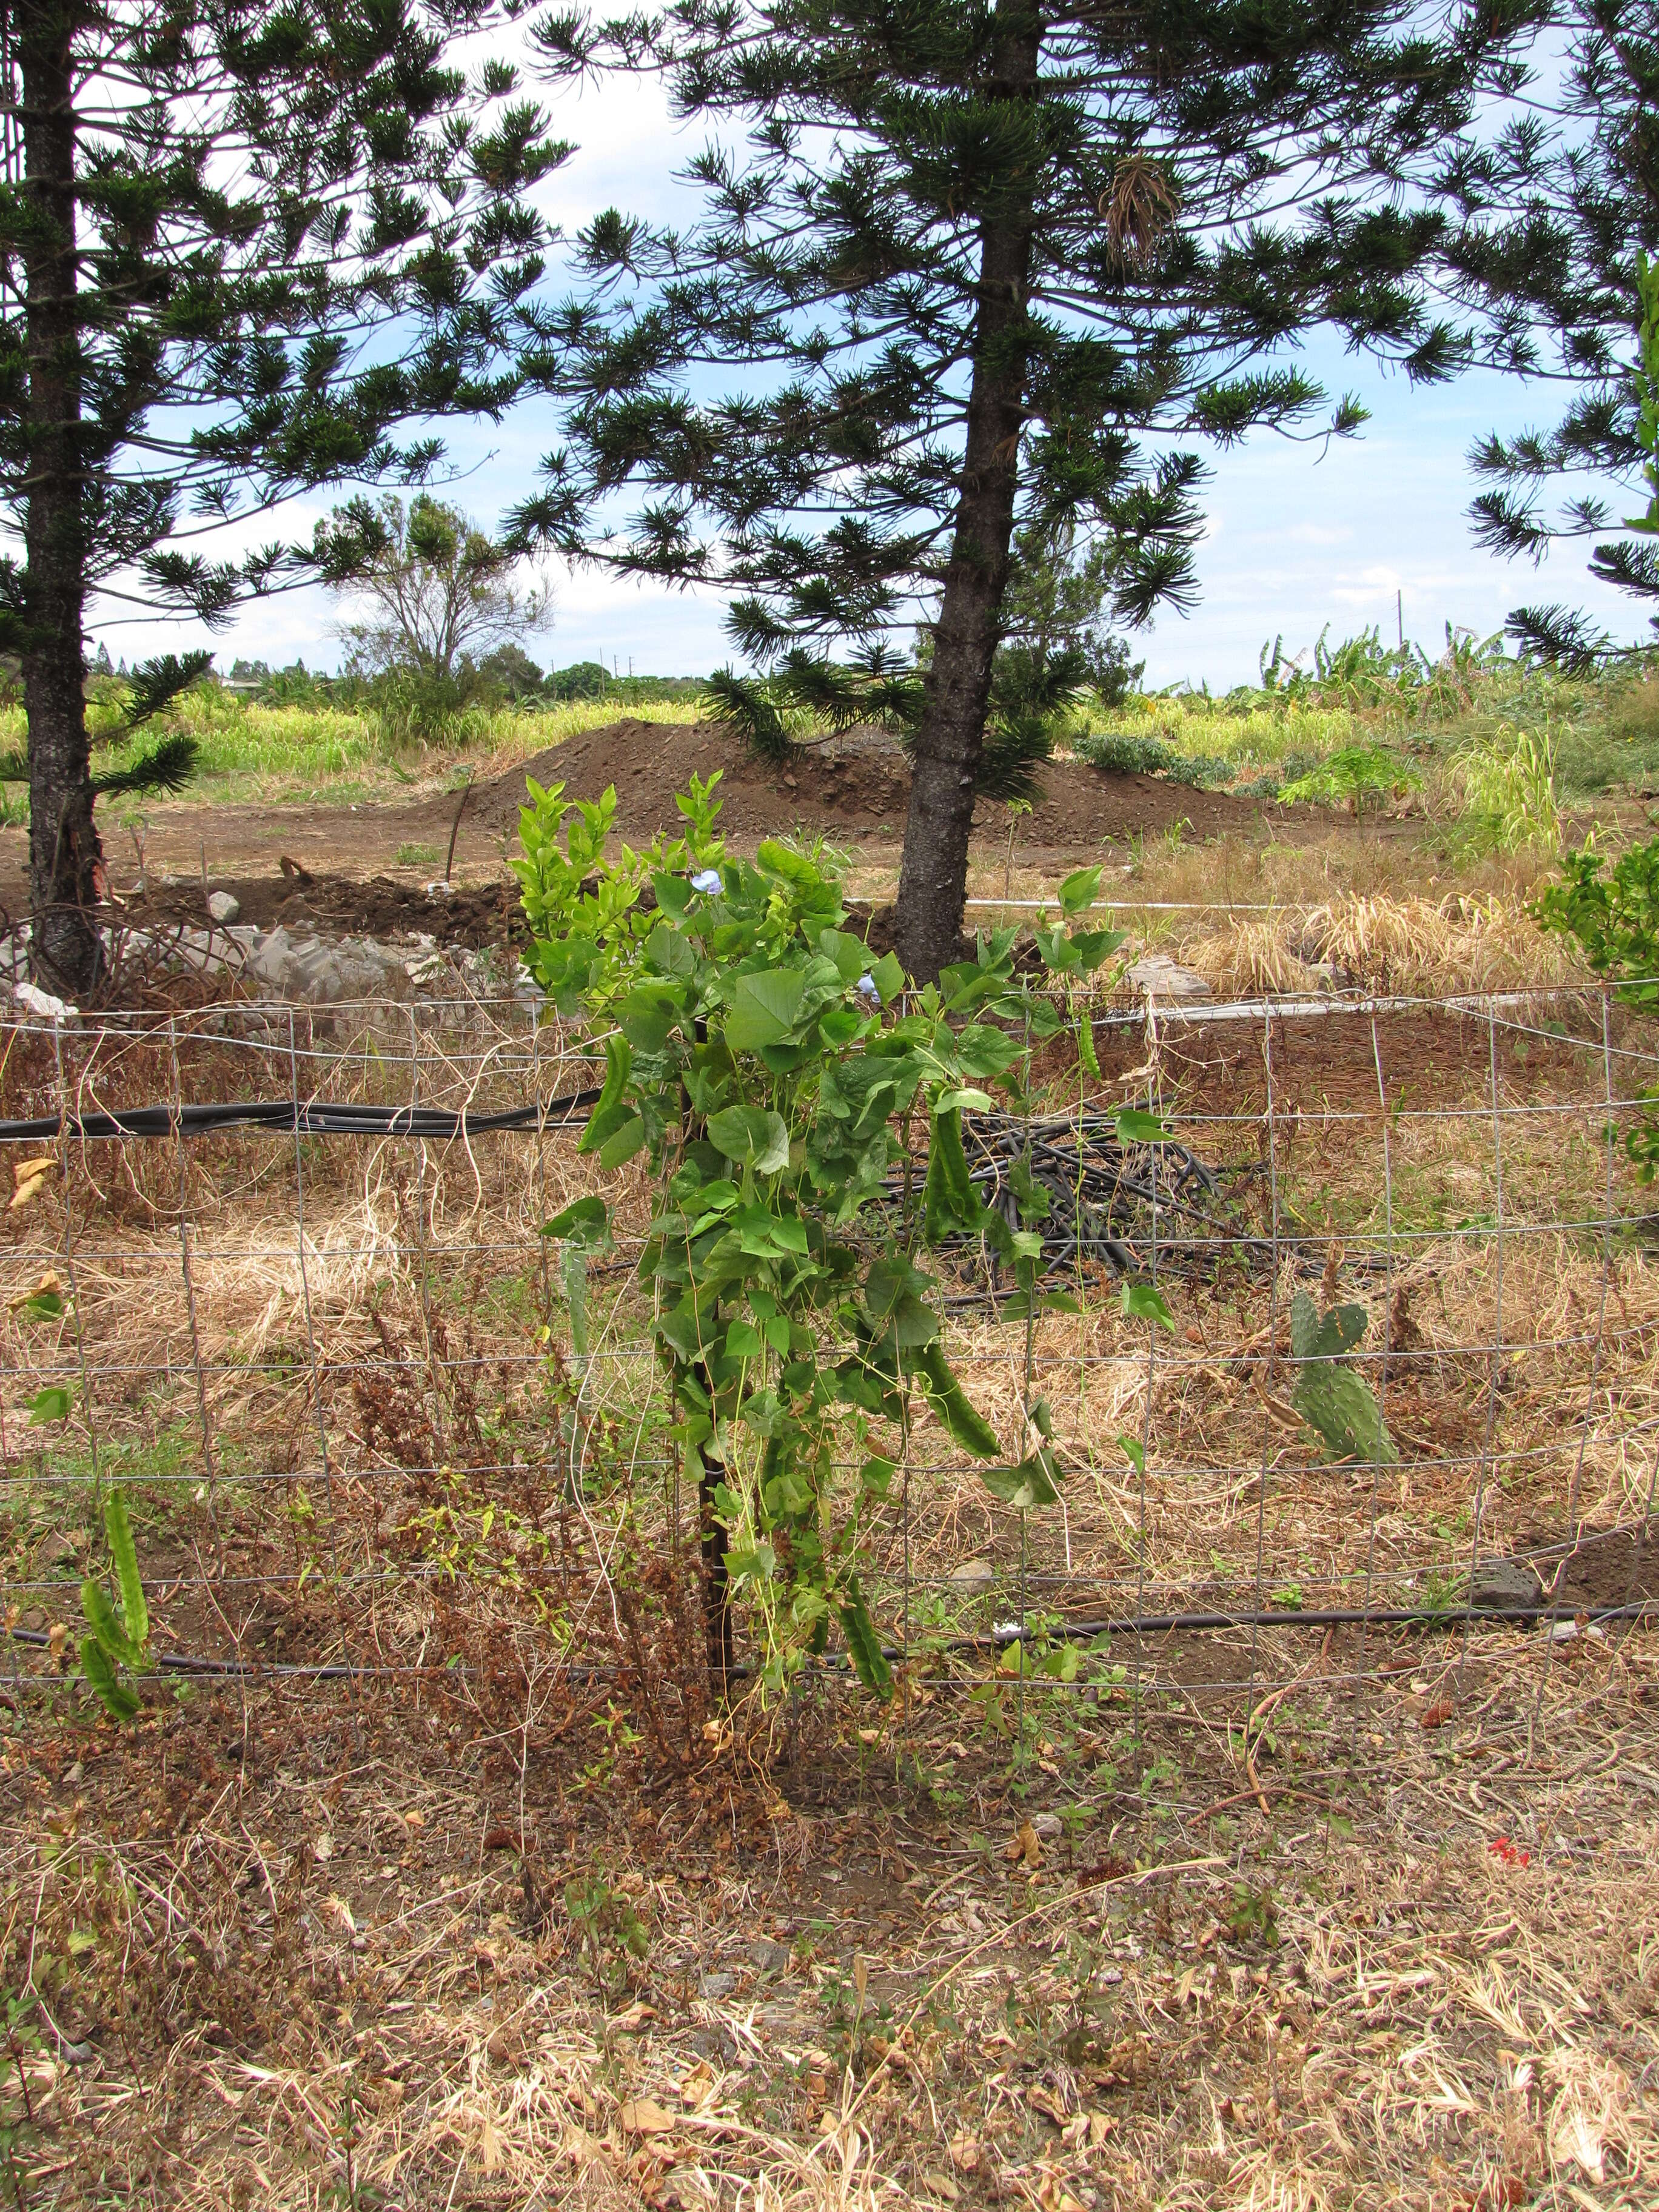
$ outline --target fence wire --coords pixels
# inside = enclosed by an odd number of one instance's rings
[[[949,1359],[1012,1448],[1030,1398],[1048,1399],[1066,1480],[1058,1506],[1023,1515],[1000,1504],[925,1414],[897,1440],[902,1477],[865,1517],[866,1589],[885,1644],[910,1670],[1024,1728],[1029,1698],[1243,1735],[1294,1693],[1352,1699],[1324,1759],[1370,1760],[1395,1675],[1421,1669],[1449,1711],[1481,1651],[1535,1670],[1531,1728],[1543,1726],[1553,1668],[1633,1633],[1653,1602],[1659,1304],[1645,1197],[1621,1152],[1658,1069],[1648,1036],[1605,996],[1541,992],[1481,1003],[1425,1000],[1102,1029],[1103,1075],[1038,1127],[1054,1187],[1088,1191],[1048,1243],[1049,1285],[1069,1286],[1078,1312],[1025,1313],[981,1249],[937,1255]],[[9,1693],[21,1720],[71,1696],[82,1575],[104,1572],[101,1498],[123,1488],[150,1599],[157,1683],[230,1679],[246,1698],[456,1677],[488,1664],[492,1638],[532,1638],[572,1680],[641,1680],[640,1608],[696,1603],[702,1559],[635,1267],[651,1200],[642,1163],[606,1180],[621,1229],[614,1257],[587,1273],[585,1352],[544,1223],[599,1180],[559,1103],[592,1090],[593,1046],[532,1003],[507,1000],[329,1008],[242,1007],[8,1029],[0,1054],[0,1113],[59,1131],[11,1138],[0,1352],[0,1570]],[[1367,1309],[1352,1364],[1377,1396],[1399,1462],[1333,1467],[1297,1409],[1287,1316],[1297,1291]],[[1182,1147],[1177,1173],[1106,1156],[1115,1110],[1133,1103],[1168,1115]],[[1133,1273],[1164,1291],[1174,1329],[1123,1317],[1116,1284]],[[994,1196],[1007,1133],[985,1127],[975,1158]],[[240,1127],[204,1126],[201,1110],[234,1100],[261,1109]],[[409,1109],[370,1135],[344,1109]],[[739,1664],[759,1655],[740,1604]],[[137,1135],[118,1117],[161,1106]],[[417,1115],[458,1117],[447,1139]],[[848,1438],[845,1492],[865,1449]]]

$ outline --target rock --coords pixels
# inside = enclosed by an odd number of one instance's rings
[[[763,1971],[781,1972],[789,1964],[790,1952],[787,1946],[780,1942],[762,1940],[750,1946],[749,1954],[755,1966]]]
[[[279,984],[286,978],[288,963],[292,951],[292,941],[285,927],[279,924],[249,949],[246,963],[247,973],[255,982],[265,987],[270,995],[277,995]]]
[[[82,1540],[77,1532],[55,1531],[47,1534],[40,1544],[35,1555],[36,1571],[74,1561]]]
[[[1203,977],[1161,953],[1146,953],[1128,969],[1126,980],[1131,987],[1152,1000],[1183,1004],[1209,1003],[1213,999],[1211,988]]]
[[[234,896],[224,890],[216,890],[210,893],[207,899],[207,910],[211,919],[217,924],[227,925],[237,921],[240,912],[240,902]]]
[[[990,1563],[983,1559],[973,1559],[960,1564],[951,1571],[949,1580],[956,1588],[977,1591],[989,1589],[994,1583],[994,1571]]]
[[[699,1995],[705,1998],[713,1999],[726,1996],[735,1987],[736,1977],[732,1973],[720,1972],[708,1972],[702,1975],[698,1984]]]
[[[333,944],[315,936],[298,939],[279,923],[248,954],[246,975],[259,986],[264,998],[324,1006],[350,1001],[380,1001],[401,997],[397,982],[407,981],[401,958],[368,939],[349,939]]]
[[[1479,1559],[1472,1571],[1468,1600],[1473,1606],[1519,1611],[1534,1610],[1540,1602],[1541,1589],[1538,1575],[1528,1562],[1500,1556]]]
[[[77,1007],[26,980],[12,983],[13,993],[18,1001],[33,1013],[55,1022],[74,1018],[79,1012]]]
[[[1059,1815],[1050,1812],[1039,1812],[1030,1815],[1030,1825],[1039,1838],[1044,1841],[1058,1841],[1062,1835],[1062,1824]]]

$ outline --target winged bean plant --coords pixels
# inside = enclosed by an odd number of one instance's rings
[[[885,1695],[890,1673],[864,1587],[871,1517],[896,1480],[914,1410],[924,1404],[981,1467],[993,1493],[1023,1510],[1054,1501],[1059,1477],[1045,1406],[1027,1398],[1012,1453],[970,1400],[946,1357],[929,1255],[946,1240],[978,1237],[1037,1310],[1042,1240],[1026,1222],[1046,1197],[1028,1175],[1013,1177],[1012,1218],[985,1206],[970,1176],[962,1132],[964,1112],[1026,1109],[1034,1048],[1073,1024],[1060,999],[1111,958],[1122,937],[1091,920],[1100,870],[1079,870],[1060,887],[1059,917],[1036,929],[1036,966],[1016,965],[1014,930],[995,932],[925,988],[911,991],[895,954],[872,957],[824,858],[767,840],[751,860],[729,856],[717,834],[714,786],[696,781],[678,801],[685,833],[641,853],[608,850],[615,793],[567,808],[561,787],[532,787],[516,866],[534,936],[532,968],[563,1015],[585,1018],[605,1052],[606,1080],[580,1146],[607,1174],[644,1155],[655,1181],[638,1279],[653,1291],[653,1336],[669,1382],[674,1443],[699,1488],[713,1667],[732,1667],[732,1607],[740,1596],[757,1621],[763,1685],[775,1691],[837,1627],[864,1685]],[[610,1204],[590,1194],[546,1225],[570,1252],[610,1236]]]

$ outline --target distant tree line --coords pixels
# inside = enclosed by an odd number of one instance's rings
[[[702,676],[621,676],[591,659],[544,672],[522,647],[509,642],[475,663],[464,657],[457,669],[457,679],[464,704],[535,706],[586,701],[614,701],[622,705],[682,700],[694,703],[705,691],[708,679]],[[373,704],[376,678],[357,672],[329,673],[308,669],[302,659],[274,670],[264,660],[238,658],[233,662],[225,681],[229,687],[265,704],[361,707]]]

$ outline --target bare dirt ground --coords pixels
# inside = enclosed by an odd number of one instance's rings
[[[132,921],[201,921],[204,885],[233,892],[250,923],[307,923],[374,936],[415,927],[470,946],[504,940],[514,904],[504,862],[515,841],[527,775],[544,785],[564,781],[568,798],[594,799],[616,785],[617,836],[636,846],[680,825],[672,799],[694,775],[722,774],[720,828],[738,851],[790,828],[823,835],[865,858],[896,867],[908,799],[908,770],[895,740],[858,732],[805,750],[789,767],[772,768],[708,724],[658,725],[626,720],[580,735],[477,785],[461,808],[453,866],[456,883],[471,892],[507,888],[507,898],[441,902],[426,897],[424,885],[442,874],[460,798],[447,790],[398,803],[264,807],[169,803],[149,810],[141,848],[130,833],[106,825],[110,884]],[[1057,872],[1134,839],[1177,833],[1190,842],[1235,837],[1310,843],[1344,829],[1346,818],[1325,809],[1286,809],[1144,776],[1109,775],[1073,762],[1054,762],[1042,770],[1043,799],[1017,823],[1021,866]],[[26,911],[27,831],[0,829],[0,914]],[[980,802],[972,856],[981,867],[999,861],[1006,851],[1010,816],[998,801]],[[1396,839],[1411,826],[1370,822],[1362,833],[1370,841]],[[314,880],[304,885],[280,866],[285,856]]]

